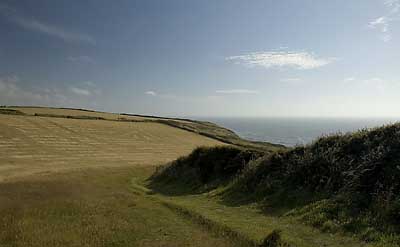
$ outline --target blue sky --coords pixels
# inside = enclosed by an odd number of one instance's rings
[[[210,0],[199,1],[177,0],[116,1],[96,0],[74,1],[30,0],[12,1],[2,0],[0,7],[0,104],[13,105],[43,105],[88,108],[107,111],[176,116],[269,116],[376,117],[399,116],[400,98],[400,76],[398,71],[400,54],[400,0],[345,0],[331,1],[297,0],[268,1]]]

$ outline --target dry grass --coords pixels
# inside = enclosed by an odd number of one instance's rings
[[[265,142],[258,142],[250,141],[240,138],[237,134],[230,130],[210,122],[176,118],[170,118],[151,116],[111,113],[101,112],[82,109],[57,108],[35,107],[28,107],[17,106],[13,107],[5,107],[4,110],[15,110],[27,115],[35,116],[54,117],[85,119],[100,119],[118,121],[152,122],[156,122],[192,132],[226,143],[242,147],[259,150],[265,152],[271,152],[286,149],[284,146]]]
[[[211,235],[204,229],[184,218],[178,216],[172,211],[150,197],[138,193],[130,188],[131,178],[135,176],[145,176],[152,168],[147,167],[137,168],[128,168],[117,168],[87,169],[80,172],[68,172],[51,176],[33,176],[25,177],[24,180],[5,183],[0,183],[0,247],[45,247],[74,246],[78,247],[87,246],[99,247],[108,246],[233,246],[229,240]]]
[[[44,115],[66,117],[66,116],[73,117],[86,117],[99,118],[109,120],[123,120],[144,121],[156,121],[165,119],[166,120],[170,120],[172,119],[158,117],[146,116],[128,114],[124,114],[104,112],[95,111],[82,109],[62,108],[37,107],[27,107],[20,106],[16,107],[8,107],[5,109],[13,110],[17,110],[25,114],[34,116],[35,115]],[[184,123],[189,123],[191,122],[179,119],[173,119],[173,121]]]
[[[207,146],[222,145],[218,141],[162,124],[145,122],[125,122],[94,120],[85,120],[24,116],[0,115],[0,181],[28,175],[34,173],[53,172],[88,167],[109,167],[155,165],[170,161],[182,155],[189,154],[196,146]]]
[[[132,190],[131,181],[133,177],[145,177],[155,170],[155,165],[167,162],[189,153],[196,147],[205,146],[224,145],[218,141],[186,131],[155,122],[129,122],[25,116],[0,115],[0,247],[29,246],[78,246],[231,246],[229,240],[211,235],[204,229],[186,219],[177,216],[174,212],[147,196]]]
[[[103,112],[91,111],[75,109],[62,109],[58,108],[36,107],[12,107],[9,109],[13,109],[18,110],[28,115],[33,115],[37,114],[48,115],[71,116],[75,117],[84,116],[97,117],[106,119],[111,120],[118,120],[121,116],[120,114],[114,113]],[[147,118],[137,117],[127,117],[127,119],[138,120],[144,120]]]

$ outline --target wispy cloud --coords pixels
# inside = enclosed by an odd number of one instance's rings
[[[331,58],[321,58],[317,57],[313,54],[306,52],[300,52],[278,51],[272,51],[270,52],[256,52],[248,54],[236,56],[231,56],[226,58],[226,60],[234,62],[238,64],[242,64],[250,67],[259,66],[267,68],[278,67],[289,67],[306,70],[318,68],[326,65],[330,63],[335,59]]]
[[[153,96],[157,96],[157,93],[154,91],[146,91],[145,94],[148,95]]]
[[[347,82],[351,82],[356,80],[357,79],[353,77],[350,77],[346,78],[342,81]]]
[[[61,94],[46,90],[32,90],[21,88],[18,84],[20,80],[18,76],[8,76],[6,77],[0,77],[0,98],[1,104],[10,104],[8,105],[15,104],[24,105],[42,104],[46,102],[50,102],[56,104],[61,101],[65,99]]]
[[[23,28],[29,30],[36,32],[45,34],[49,36],[61,39],[67,42],[82,42],[90,44],[95,44],[95,40],[90,36],[86,34],[70,31],[58,26],[57,26],[37,20],[34,18],[20,15],[16,10],[8,6],[4,5],[0,5],[0,14],[6,17],[10,21]]]
[[[0,76],[0,105],[35,105],[60,106],[81,107],[86,106],[91,107],[96,106],[96,100],[99,95],[101,95],[101,90],[96,87],[96,84],[92,83],[90,87],[84,83],[77,83],[78,86],[74,87],[25,87],[26,83],[22,83],[21,79],[17,76]]]
[[[389,32],[389,23],[392,20],[385,16],[382,16],[370,22],[368,26],[371,28],[375,29],[379,29],[381,33],[380,38],[385,42],[389,42],[392,38],[390,33]]]
[[[374,87],[380,92],[384,92],[386,87],[385,81],[382,78],[376,77],[372,78],[366,79],[362,82],[366,85],[369,86]]]
[[[390,11],[390,13],[396,13],[400,12],[400,0],[386,0],[384,3],[387,7],[391,8]]]
[[[96,84],[94,82],[90,81],[86,81],[81,84],[88,86],[89,87],[96,87]]]
[[[379,17],[369,22],[368,27],[372,29],[377,29],[381,32],[380,37],[384,42],[389,42],[392,38],[392,36],[390,30],[390,26],[392,22],[397,20],[399,19],[400,7],[400,0],[388,0],[384,1],[385,6],[389,9],[389,10],[388,14]]]
[[[94,63],[94,59],[90,58],[92,57],[86,56],[71,56],[67,57],[67,60],[71,62],[84,63]]]
[[[303,80],[299,78],[285,78],[280,80],[284,82],[295,83],[300,82]]]
[[[260,92],[256,90],[242,89],[231,89],[227,90],[217,90],[216,93],[221,94],[259,94]]]
[[[85,96],[90,96],[92,93],[87,89],[80,88],[76,87],[71,87],[70,90],[74,93],[78,95]]]

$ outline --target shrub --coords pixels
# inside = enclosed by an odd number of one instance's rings
[[[163,167],[159,168],[157,172],[151,177],[151,182],[154,186],[159,183],[171,183],[180,184],[191,190],[194,190],[202,188],[204,189],[207,185],[213,184],[217,185],[219,183],[227,180],[244,168],[250,160],[261,156],[262,153],[255,151],[246,150],[230,146],[220,146],[211,148],[201,147],[196,149],[188,156],[180,158]]]

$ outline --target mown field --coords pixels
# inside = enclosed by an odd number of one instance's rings
[[[285,146],[264,142],[259,142],[251,141],[240,138],[237,134],[230,130],[207,121],[199,121],[190,119],[174,118],[140,115],[121,113],[109,113],[82,109],[60,108],[32,107],[10,106],[0,106],[0,113],[6,114],[49,117],[80,119],[103,120],[130,122],[146,122],[159,123],[181,129],[201,135],[226,143],[238,146],[270,152],[285,149]]]
[[[86,167],[133,166],[156,165],[170,161],[193,150],[197,146],[220,145],[220,142],[182,130],[157,123],[133,122],[124,122],[97,120],[89,120],[43,117],[0,115],[0,181],[10,179],[14,177],[43,172],[54,172],[69,169],[78,169]]]
[[[183,246],[204,246],[199,243],[206,243],[211,246],[227,246],[228,240],[214,236],[195,224],[180,217],[160,204],[137,194],[131,188],[131,180],[135,177],[145,177],[154,171],[154,167],[191,152],[195,147],[222,145],[221,142],[159,123],[72,119],[49,117],[7,115],[0,114],[0,246]]]

